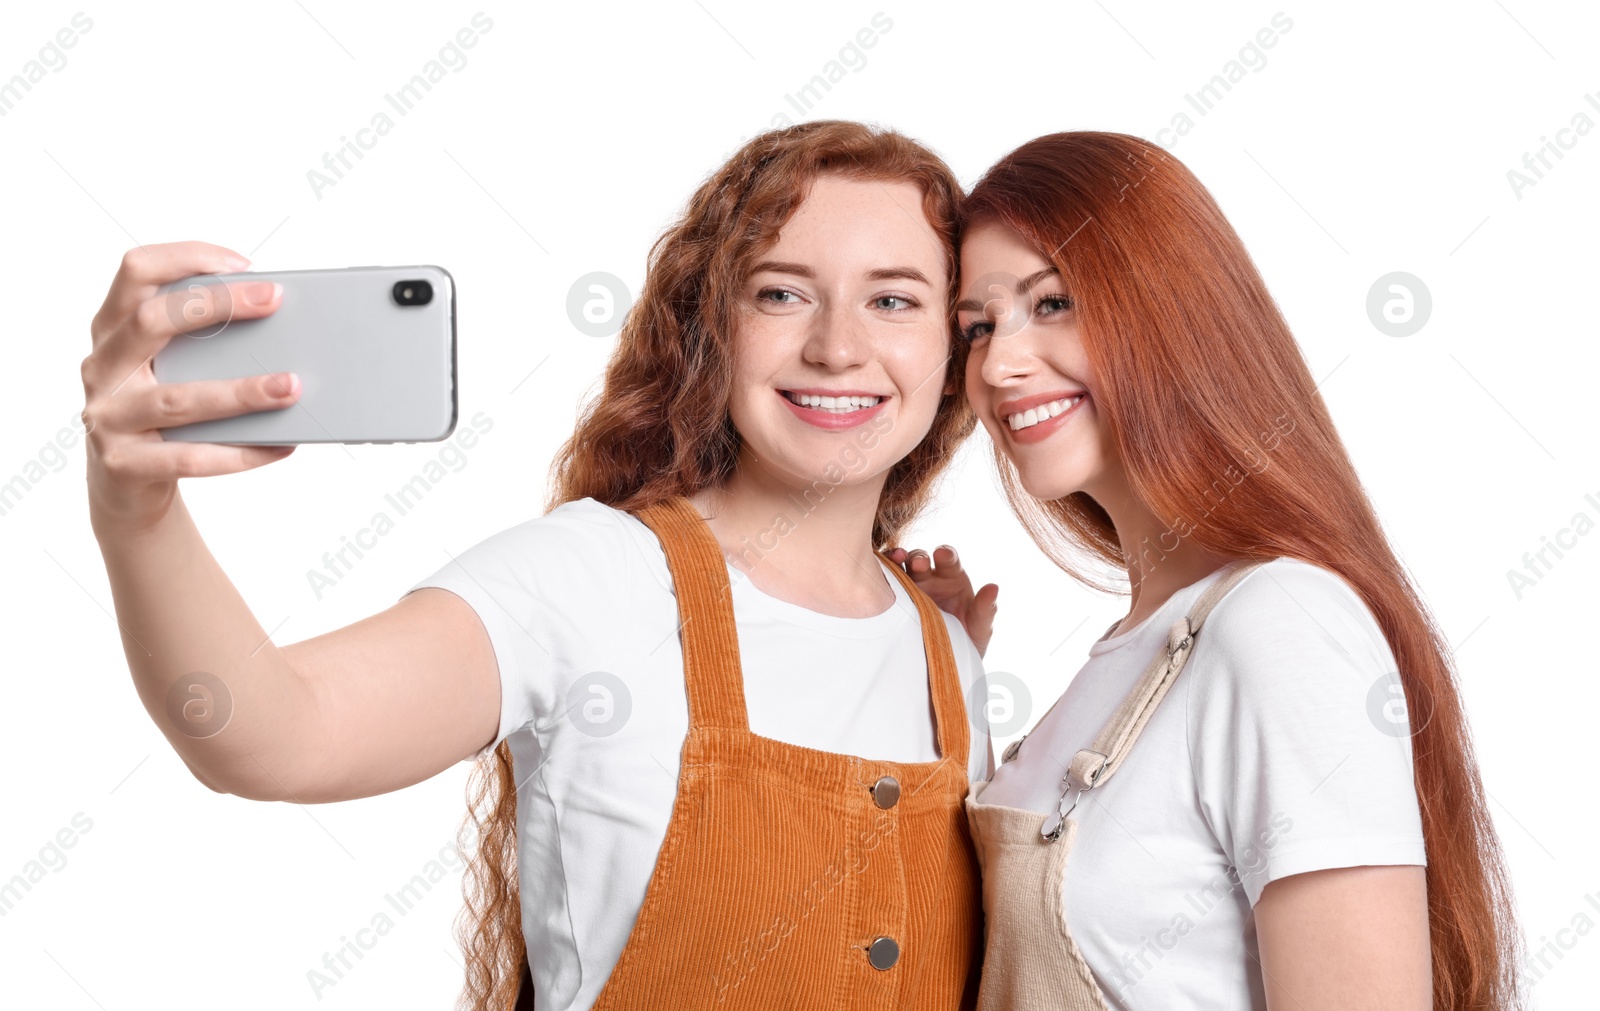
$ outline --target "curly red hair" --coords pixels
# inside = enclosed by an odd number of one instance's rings
[[[738,293],[752,267],[805,199],[811,182],[824,173],[869,180],[913,182],[922,190],[924,215],[947,249],[946,315],[952,339],[944,394],[927,437],[888,474],[872,529],[875,546],[886,547],[926,504],[934,484],[975,422],[963,391],[964,345],[954,339],[955,235],[962,193],[958,180],[936,154],[901,134],[849,121],[814,121],[762,134],[748,142],[696,191],[682,215],[653,245],[643,289],[622,327],[599,394],[583,411],[575,431],[553,460],[548,507],[587,497],[627,511],[722,484],[734,471],[741,441],[728,416]],[[516,788],[507,741],[475,766],[469,787],[469,814],[461,832],[478,840],[463,881],[467,904],[457,927],[466,955],[466,983],[458,1006],[466,1011],[505,1011],[517,997],[524,956],[516,840]]]

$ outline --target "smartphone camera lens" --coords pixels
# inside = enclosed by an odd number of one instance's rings
[[[392,292],[394,300],[401,306],[420,306],[428,304],[432,300],[433,292],[431,284],[425,280],[401,280],[395,284]]]

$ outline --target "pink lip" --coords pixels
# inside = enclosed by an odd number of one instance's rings
[[[1001,427],[1011,441],[1020,444],[1033,444],[1047,439],[1072,418],[1089,399],[1086,391],[1075,392],[1058,392],[1004,402],[995,409]],[[1073,406],[1059,415],[1024,429],[1012,430],[1006,420],[1010,415],[1073,396],[1081,398]]]
[[[776,391],[782,402],[801,420],[814,427],[831,431],[845,430],[856,427],[875,417],[890,401],[889,397],[868,391],[811,389],[793,389],[786,391],[791,393],[824,396],[870,396],[883,397],[876,406],[842,414],[834,414],[796,404],[785,395],[783,390]]]

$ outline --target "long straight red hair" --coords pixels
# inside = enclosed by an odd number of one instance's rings
[[[1295,557],[1335,572],[1354,588],[1378,621],[1397,663],[1411,718],[1414,776],[1426,847],[1434,1005],[1437,1010],[1522,1007],[1516,975],[1520,945],[1503,857],[1488,813],[1447,643],[1378,522],[1293,336],[1242,242],[1204,185],[1179,161],[1139,137],[1104,132],[1069,132],[1036,138],[1000,160],[976,185],[963,209],[963,225],[995,220],[1019,232],[1057,269],[1074,300],[1085,352],[1099,382],[1095,411],[1107,420],[1134,492],[1162,520],[1212,553],[1241,558]],[[1007,496],[1033,538],[1060,567],[1087,585],[1106,589],[1108,574],[1146,546],[1122,546],[1106,512],[1083,492],[1056,501],[1036,501],[1022,489],[1013,466],[996,450]]]

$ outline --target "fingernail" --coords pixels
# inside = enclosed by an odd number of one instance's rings
[[[281,289],[281,285],[274,282],[252,284],[246,287],[243,297],[248,304],[259,307],[269,304],[277,295]]]
[[[251,261],[238,254],[229,254],[224,257],[225,265],[235,270],[243,270],[249,267]]]
[[[282,397],[292,396],[298,389],[298,381],[297,374],[293,372],[276,373],[272,378],[274,381],[273,385],[274,395]]]

